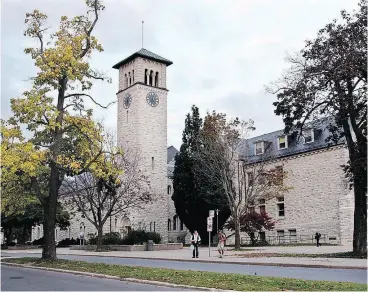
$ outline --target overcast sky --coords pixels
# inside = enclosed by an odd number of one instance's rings
[[[104,47],[104,52],[93,54],[92,67],[105,71],[113,80],[112,84],[96,83],[92,93],[99,102],[106,104],[115,99],[118,86],[118,71],[111,68],[117,62],[137,51],[141,48],[141,20],[145,22],[143,47],[174,62],[168,69],[167,75],[168,99],[168,145],[180,146],[185,117],[194,103],[199,107],[202,115],[213,110],[226,113],[230,117],[238,116],[243,119],[254,119],[256,127],[253,137],[283,128],[281,118],[274,115],[272,103],[276,96],[265,94],[264,86],[277,79],[287,66],[284,59],[287,52],[296,52],[302,48],[305,39],[313,38],[320,29],[334,18],[339,17],[339,11],[343,9],[351,11],[357,7],[358,0],[220,0],[104,0],[106,9],[102,14],[95,30],[95,34]],[[49,15],[49,25],[55,30],[62,15],[72,16],[85,13],[84,0],[1,0],[1,118],[7,118],[11,115],[9,102],[10,98],[18,96],[31,85],[25,80],[34,75],[35,70],[31,59],[22,52],[32,42],[23,35],[25,13],[38,9]],[[96,119],[103,120],[108,127],[116,129],[116,105],[107,110],[95,109]]]

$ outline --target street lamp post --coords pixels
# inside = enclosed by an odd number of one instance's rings
[[[217,225],[217,233],[219,230],[218,221],[218,217],[219,209],[214,210],[216,211],[216,215]]]

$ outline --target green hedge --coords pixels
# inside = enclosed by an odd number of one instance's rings
[[[157,244],[161,242],[161,235],[155,232],[147,232],[143,230],[131,230],[122,240],[120,233],[116,232],[107,233],[103,235],[103,245],[125,245],[144,244],[148,242],[148,240],[153,240],[153,242]],[[92,245],[96,245],[97,243],[97,237],[91,237],[88,242],[88,244]]]

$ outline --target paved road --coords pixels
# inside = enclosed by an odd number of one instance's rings
[[[6,266],[2,265],[1,268],[1,290],[4,291],[179,291],[185,289],[178,289],[167,287],[121,281],[117,280],[94,278],[93,277],[76,275],[31,269]]]
[[[63,259],[112,264],[164,268],[180,270],[188,270],[205,271],[251,275],[266,276],[271,276],[289,278],[295,278],[309,280],[322,280],[342,282],[350,282],[366,284],[367,282],[367,270],[351,269],[310,268],[298,267],[286,267],[268,266],[250,265],[228,264],[184,262],[179,261],[154,260],[131,258],[103,257],[91,256],[63,255],[58,255],[58,258]],[[23,257],[27,256],[31,257],[39,257],[39,254],[23,253],[16,253],[18,254],[2,252],[2,256]]]

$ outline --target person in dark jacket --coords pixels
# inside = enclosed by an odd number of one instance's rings
[[[317,247],[321,246],[320,242],[321,234],[318,232],[316,232],[315,237],[316,241],[316,245]]]

